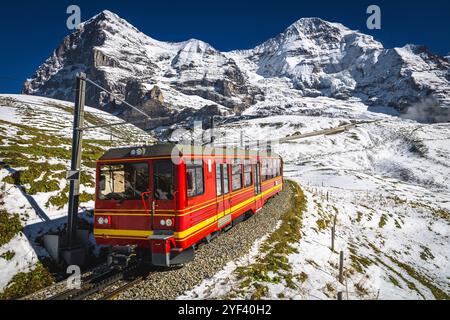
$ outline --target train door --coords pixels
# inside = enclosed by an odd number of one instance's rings
[[[262,207],[263,203],[262,204],[261,187],[261,175],[260,162],[258,162],[254,165],[255,179],[255,195],[256,209],[257,211]]]
[[[231,214],[230,216],[231,211],[229,199],[229,179],[228,164],[222,164],[216,163],[216,183],[217,205],[217,214],[219,215],[218,226],[220,228],[225,226],[231,222]]]
[[[228,215],[231,213],[231,199],[229,195],[230,193],[230,189],[229,168],[229,164],[223,164],[222,166],[223,176],[224,196],[225,214]]]
[[[152,183],[151,204],[152,224],[154,230],[165,229],[174,229],[174,213],[176,209],[176,194],[175,167],[171,160],[157,160],[152,162]]]

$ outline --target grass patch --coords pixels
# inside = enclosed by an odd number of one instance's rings
[[[435,258],[431,251],[428,247],[422,247],[423,251],[420,254],[421,259],[425,261],[427,261],[429,259],[433,259]]]
[[[309,276],[304,272],[301,272],[297,277],[298,280],[302,283],[303,283],[307,280]]]
[[[328,228],[329,221],[324,219],[320,219],[316,221],[316,224],[319,230],[320,231],[324,230]]]
[[[408,203],[406,199],[403,199],[395,195],[396,196],[387,196],[387,199],[389,199],[393,201],[394,203],[400,205]]]
[[[32,271],[24,273],[24,272],[16,274],[8,284],[2,293],[0,293],[0,300],[7,300],[18,299],[42,289],[54,283],[54,280],[52,276],[44,266],[39,262]]]
[[[330,294],[332,296],[334,296],[336,292],[336,291],[332,283],[326,283],[325,288],[326,292]],[[328,294],[327,295],[328,297]]]
[[[402,288],[398,280],[392,276],[390,274],[389,277],[389,281],[397,287]]]
[[[6,210],[0,210],[0,246],[5,244],[9,242],[13,237],[23,230],[19,215],[15,214],[11,216]]]
[[[450,300],[450,296],[445,292],[434,285],[432,284],[431,280],[422,274],[418,272],[412,267],[409,265],[399,261],[392,257],[388,256],[387,256],[391,261],[404,270],[408,273],[408,275],[416,280],[431,291],[434,297],[438,300]]]
[[[432,214],[434,216],[440,219],[442,219],[450,223],[450,212],[447,210],[440,208],[435,208],[431,206],[424,203],[414,201],[410,201],[410,204],[412,208],[423,208],[429,210]]]
[[[370,259],[366,257],[359,256],[353,246],[349,247],[350,254],[350,258],[352,267],[358,272],[361,273],[365,273],[365,269],[372,265],[374,262]]]
[[[381,250],[376,246],[372,243],[371,242],[367,242],[367,245],[377,254],[381,254]]]
[[[405,277],[390,266],[382,261],[380,258],[376,257],[375,260],[379,263],[384,266],[390,271],[399,277],[402,281],[406,283],[409,289],[412,290],[416,291],[424,300],[425,298],[425,297],[418,289],[414,283],[406,279]]]
[[[379,228],[383,228],[386,224],[387,220],[387,216],[384,214],[382,214],[380,218],[379,225],[378,223]]]
[[[287,255],[298,252],[291,245],[300,241],[301,237],[300,231],[302,226],[301,216],[306,209],[306,198],[300,187],[294,182],[288,181],[290,188],[294,191],[290,199],[291,203],[290,209],[281,217],[281,226],[273,233],[268,238],[261,246],[261,253],[265,253],[262,257],[258,258],[256,262],[248,266],[236,268],[237,277],[241,280],[241,288],[253,288],[254,292],[251,299],[262,299],[267,293],[267,288],[259,282],[263,282],[280,283],[283,279],[287,287],[295,288],[295,284],[293,278]],[[269,276],[269,274],[275,274],[275,276]]]
[[[362,220],[363,214],[361,211],[357,211],[357,216],[356,220],[359,224]]]
[[[15,252],[10,250],[7,251],[0,255],[0,257],[6,260],[7,261],[9,261],[13,259],[15,255]]]
[[[356,283],[354,286],[357,292],[360,296],[367,296],[369,293],[367,289],[363,287],[360,283]]]
[[[257,283],[255,283],[254,286],[256,290],[254,292],[251,297],[252,300],[260,300],[267,295],[268,291],[268,287]]]

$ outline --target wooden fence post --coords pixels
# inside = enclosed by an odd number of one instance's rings
[[[344,256],[344,252],[342,251],[340,251],[340,255],[339,270],[339,281],[342,285],[343,283],[343,270]]]
[[[337,214],[335,214],[334,219],[333,225],[332,227],[332,231],[331,229],[332,233],[331,246],[331,251],[334,252],[335,235],[336,222],[337,218]]]
[[[335,232],[335,227],[333,224],[332,228],[332,232],[331,247],[331,251],[334,252],[334,248]]]

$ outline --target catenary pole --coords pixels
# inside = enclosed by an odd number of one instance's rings
[[[68,213],[67,236],[67,245],[69,248],[75,245],[76,239],[77,224],[79,200],[80,182],[81,151],[82,147],[82,138],[84,119],[85,90],[86,88],[86,75],[83,73],[79,73],[76,78],[75,103],[74,111],[73,134],[71,161],[71,167],[67,177],[70,182]]]

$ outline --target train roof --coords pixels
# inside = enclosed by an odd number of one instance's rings
[[[239,148],[231,147],[210,147],[191,145],[182,145],[170,143],[163,144],[159,144],[134,147],[114,148],[107,151],[99,159],[99,161],[105,160],[135,158],[142,158],[169,156],[173,154],[178,154],[180,153],[186,155],[201,155],[205,154],[210,155],[226,155],[249,156],[279,157],[277,154],[271,151],[259,151]]]

